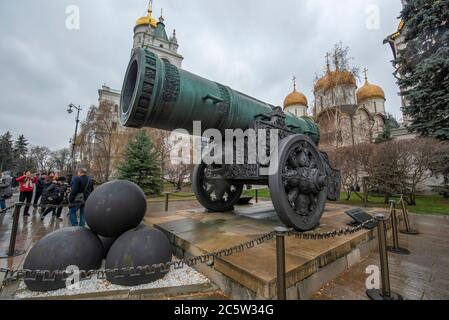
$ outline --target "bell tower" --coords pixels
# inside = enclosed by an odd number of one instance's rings
[[[140,47],[148,49],[158,55],[161,59],[165,59],[181,69],[184,57],[177,52],[179,47],[175,29],[169,38],[166,31],[165,18],[164,19],[162,9],[161,14],[158,20],[155,19],[153,15],[153,1],[149,0],[147,11],[147,14],[137,19],[134,29],[134,38],[132,51]]]

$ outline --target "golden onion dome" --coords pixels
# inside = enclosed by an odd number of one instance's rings
[[[326,91],[336,86],[341,85],[352,85],[356,86],[357,84],[356,79],[352,72],[345,70],[336,70],[334,71],[328,71],[325,76],[324,76],[315,82],[314,91],[315,92],[322,90]]]
[[[367,100],[372,99],[380,98],[385,100],[385,94],[382,88],[379,86],[372,84],[370,84],[366,77],[364,86],[360,88],[357,92],[357,101],[359,104]]]
[[[140,17],[136,22],[136,26],[146,26],[150,25],[154,28],[156,28],[157,24],[158,21],[152,17],[152,9],[150,8],[149,7],[147,16]]]
[[[297,91],[295,87],[294,91],[287,96],[284,101],[284,109],[288,107],[293,105],[297,105],[308,106],[308,102],[306,96],[300,92]]]

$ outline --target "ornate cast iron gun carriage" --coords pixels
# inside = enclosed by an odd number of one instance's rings
[[[337,201],[340,189],[340,172],[331,168],[326,154],[319,151],[317,147],[320,137],[319,127],[308,117],[298,118],[289,113],[284,113],[282,109],[260,101],[230,88],[203,78],[176,67],[166,60],[145,49],[137,49],[132,57],[127,70],[122,90],[120,120],[124,126],[137,128],[150,127],[165,130],[184,129],[193,134],[193,121],[201,121],[202,130],[216,129],[224,133],[226,129],[255,129],[256,134],[262,129],[277,130],[279,144],[278,149],[278,160],[275,164],[268,162],[248,163],[246,154],[244,164],[201,164],[196,166],[193,173],[193,189],[199,202],[206,208],[212,211],[230,211],[240,198],[244,185],[268,185],[271,192],[274,207],[283,223],[298,230],[305,231],[317,227],[325,207],[326,199]],[[276,165],[275,174],[269,175],[267,168]]]

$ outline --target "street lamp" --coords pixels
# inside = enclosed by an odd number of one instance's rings
[[[79,106],[78,107],[71,103],[68,107],[67,110],[68,113],[71,114],[74,112],[74,109],[77,110],[76,123],[75,132],[72,145],[71,164],[71,170],[73,173],[73,171],[75,167],[75,151],[77,136],[78,128],[80,120],[81,119],[79,119],[82,108]]]

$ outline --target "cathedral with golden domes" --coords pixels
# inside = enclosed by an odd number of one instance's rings
[[[325,150],[331,150],[361,143],[369,143],[374,142],[376,138],[384,132],[386,120],[385,103],[385,93],[381,87],[368,81],[368,70],[364,69],[365,81],[363,86],[358,88],[356,78],[353,73],[337,66],[332,70],[328,62],[326,72],[321,78],[317,79],[314,85],[314,99],[313,106],[309,105],[306,96],[297,90],[295,78],[293,92],[286,97],[284,103],[284,110],[298,117],[311,116],[320,125],[321,137],[320,147]]]

